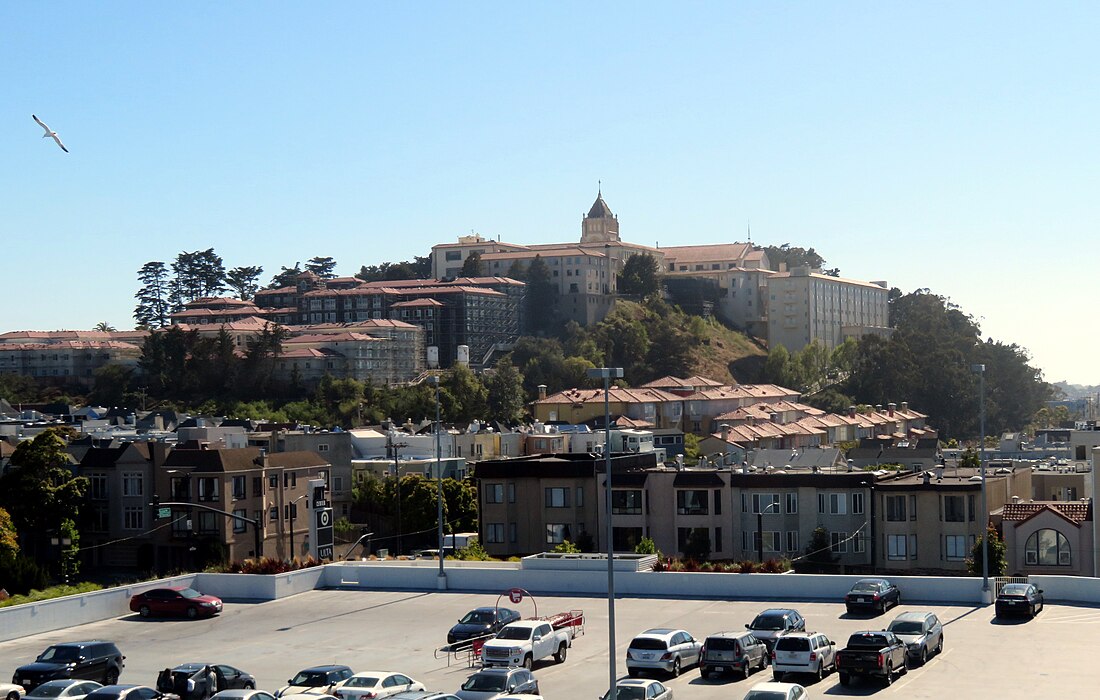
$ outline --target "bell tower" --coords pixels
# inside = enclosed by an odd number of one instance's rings
[[[617,217],[613,214],[602,197],[602,186],[598,191],[597,197],[589,212],[582,220],[582,232],[581,243],[607,243],[620,241]]]

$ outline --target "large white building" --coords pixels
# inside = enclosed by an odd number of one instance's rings
[[[890,331],[888,320],[888,289],[885,282],[867,282],[828,276],[801,266],[788,272],[775,273],[767,278],[767,339],[770,348],[781,344],[793,353],[817,340],[828,350],[843,343],[846,338],[872,334],[888,335]]]

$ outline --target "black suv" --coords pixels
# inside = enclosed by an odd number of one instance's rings
[[[21,685],[29,692],[46,681],[67,678],[97,681],[105,685],[112,685],[116,683],[124,666],[124,657],[113,642],[95,640],[51,645],[34,662],[18,667],[13,676],[13,683]]]

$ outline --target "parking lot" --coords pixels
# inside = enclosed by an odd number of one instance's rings
[[[465,661],[436,654],[453,622],[471,608],[496,603],[496,596],[452,593],[330,591],[316,591],[264,604],[226,604],[223,615],[209,620],[147,620],[134,615],[0,643],[0,679],[9,680],[16,667],[31,660],[50,643],[95,638],[115,641],[127,658],[121,682],[153,685],[160,669],[188,661],[226,663],[255,674],[262,689],[275,690],[300,668],[321,663],[344,663],[356,670],[391,670],[403,672],[437,690],[455,691],[470,672]],[[1053,697],[1095,687],[1096,672],[1091,665],[1091,650],[1100,646],[1100,609],[1050,605],[1032,622],[995,622],[992,607],[905,604],[877,618],[847,616],[842,604],[624,598],[617,601],[617,669],[625,676],[624,654],[632,635],[651,627],[680,627],[700,639],[716,631],[740,629],[765,607],[795,607],[807,618],[807,628],[826,633],[842,647],[849,633],[862,629],[881,629],[900,611],[931,610],[944,622],[945,652],[886,688],[865,682],[843,688],[833,674],[816,685],[805,679],[811,697],[868,696],[919,698],[1020,698]],[[544,696],[551,699],[594,700],[607,689],[607,600],[598,598],[535,597],[540,615],[577,608],[586,611],[586,634],[577,638],[565,664],[536,664],[535,673]],[[693,668],[677,679],[667,680],[678,698],[738,700],[754,683],[771,679],[770,669],[746,680],[702,680]],[[534,613],[531,599],[516,606],[526,617]]]

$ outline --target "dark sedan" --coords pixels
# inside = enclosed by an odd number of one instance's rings
[[[1010,583],[1003,586],[995,601],[995,613],[998,618],[1015,615],[1021,615],[1033,618],[1044,606],[1043,591],[1032,584],[1016,583]]]
[[[171,669],[169,674],[161,673],[156,688],[162,692],[179,695],[182,700],[199,700],[224,690],[251,690],[256,688],[256,681],[254,676],[234,667],[222,664],[184,663]],[[206,668],[211,668],[214,672],[216,687],[207,692]]]
[[[483,607],[472,610],[460,619],[457,624],[450,629],[447,636],[448,643],[453,644],[470,640],[475,638],[491,636],[497,632],[506,625],[520,619],[520,613],[512,609],[491,607]]]
[[[845,597],[845,603],[848,614],[860,610],[869,610],[883,614],[888,607],[900,605],[901,600],[900,591],[895,585],[886,579],[874,578],[858,580]]]
[[[132,596],[129,605],[131,611],[139,613],[144,618],[152,615],[183,616],[190,618],[210,617],[221,612],[223,608],[222,600],[215,596],[203,594],[188,587],[169,587],[152,589]]]

